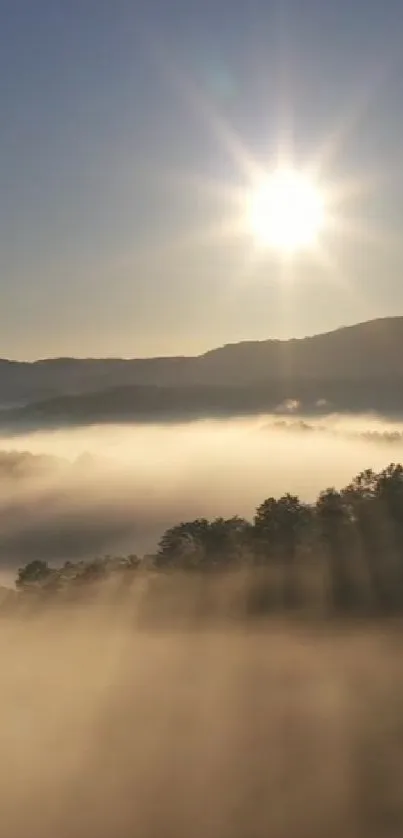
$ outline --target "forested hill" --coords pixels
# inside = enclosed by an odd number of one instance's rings
[[[379,474],[369,469],[359,474],[341,492],[331,487],[322,491],[314,504],[303,503],[298,496],[288,493],[278,498],[269,496],[258,506],[251,522],[235,514],[230,519],[217,518],[210,520],[203,518],[180,522],[162,533],[156,555],[139,558],[135,555],[104,558],[89,562],[66,562],[63,566],[53,567],[42,560],[34,560],[19,570],[15,586],[22,593],[42,593],[51,597],[66,592],[83,591],[88,583],[115,580],[114,591],[129,591],[141,571],[151,575],[157,587],[139,586],[145,601],[151,592],[157,592],[161,603],[161,580],[172,578],[180,597],[170,600],[174,613],[187,597],[187,589],[183,587],[183,580],[177,585],[177,573],[193,576],[215,577],[221,573],[238,573],[241,584],[227,590],[226,609],[233,594],[242,613],[264,613],[274,610],[316,606],[336,612],[403,614],[403,465],[392,463]],[[207,607],[208,602],[198,596],[198,606]],[[137,597],[137,608],[142,605]]]
[[[300,413],[347,412],[359,413],[373,411],[395,417],[403,415],[403,316],[373,321],[311,337],[286,341],[247,342],[225,346],[198,357],[156,358],[131,360],[115,359],[52,359],[31,363],[0,361],[0,428],[12,428],[127,421],[180,421],[202,417],[237,416],[280,410],[291,402]]]
[[[190,386],[186,387],[134,386],[108,389],[104,391],[62,396],[16,408],[0,410],[0,431],[16,433],[29,430],[109,423],[157,423],[194,421],[199,419],[241,417],[273,413],[312,416],[331,414],[361,414],[375,412],[392,419],[403,417],[403,376],[398,378],[376,378],[354,382],[342,379],[302,381],[297,379],[275,380],[264,385],[236,386]]]
[[[390,379],[399,378],[403,371],[403,317],[393,317],[372,321],[301,339],[254,341],[226,345],[196,357],[177,357],[134,359],[107,358],[103,359],[55,358],[28,363],[0,359],[0,405],[16,405],[68,394],[79,394],[117,387],[153,385],[167,387],[200,386],[244,386],[261,385],[268,381],[289,379],[301,381],[326,380],[361,381],[386,377]]]

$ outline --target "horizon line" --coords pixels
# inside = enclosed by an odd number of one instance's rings
[[[229,347],[239,346],[247,344],[282,343],[299,342],[329,335],[341,331],[360,327],[390,320],[403,320],[403,315],[386,315],[348,324],[342,324],[334,328],[321,332],[316,332],[299,337],[293,336],[285,338],[273,337],[258,339],[246,339],[224,343],[219,346],[215,346],[198,354],[137,355],[139,356],[113,355],[100,356],[92,355],[63,355],[47,356],[29,359],[25,358],[0,357],[0,364],[37,365],[52,362],[120,362],[127,363],[139,361],[184,360],[197,359]]]

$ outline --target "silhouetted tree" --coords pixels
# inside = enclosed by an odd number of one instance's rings
[[[403,606],[403,465],[392,463],[377,476],[376,499],[377,505],[381,511],[384,531],[384,554],[391,582],[390,588],[395,609]]]
[[[210,522],[208,527],[204,535],[204,560],[208,566],[218,569],[224,569],[230,566],[234,566],[249,559],[251,525],[245,519],[235,516],[229,519],[217,518]]]
[[[351,520],[355,526],[358,540],[358,548],[368,572],[371,604],[377,610],[384,610],[390,607],[392,598],[392,587],[393,583],[389,572],[387,555],[388,549],[387,526],[384,508],[379,496],[378,485],[379,476],[371,469],[367,469],[356,476],[351,483],[342,491],[342,496],[349,509]]]
[[[223,569],[227,566],[233,565],[246,557],[249,546],[251,525],[245,520],[236,516],[230,519],[218,518],[210,522],[206,519],[197,519],[193,521],[182,523],[167,530],[161,538],[156,559],[156,566],[162,568],[172,568],[205,570],[210,569]]]
[[[351,558],[352,524],[348,506],[342,494],[332,487],[320,493],[316,506],[316,513],[319,526],[319,534],[328,556],[330,565],[330,592],[332,605],[337,610],[350,609],[354,602],[354,595],[350,562]]]
[[[188,522],[184,522],[168,529],[163,535],[159,543],[158,550],[155,561],[156,567],[163,569],[177,568],[184,569],[200,569],[204,554],[204,548],[206,536],[209,526],[208,520],[203,518]]]
[[[266,500],[258,508],[255,515],[254,522],[259,554],[265,556],[268,561],[281,564],[283,573],[283,592],[282,599],[284,607],[292,607],[296,605],[298,600],[298,592],[296,584],[296,559],[304,535],[312,522],[312,510],[307,504],[303,504],[297,496],[287,493],[277,500],[271,497]]]
[[[49,579],[52,574],[52,571],[47,562],[40,560],[33,560],[23,567],[19,569],[16,581],[16,586],[21,589],[35,589],[42,588]]]

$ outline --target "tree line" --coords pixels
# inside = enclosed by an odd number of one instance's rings
[[[209,576],[238,571],[243,572],[252,588],[256,610],[268,610],[272,608],[297,609],[317,596],[319,583],[328,608],[343,612],[364,608],[389,614],[403,609],[403,465],[392,463],[379,473],[367,468],[342,489],[328,488],[320,493],[315,503],[305,503],[289,492],[278,498],[268,497],[258,507],[251,521],[238,516],[210,520],[201,518],[176,524],[163,533],[156,554],[142,558],[132,555],[125,557],[107,557],[88,562],[66,562],[62,567],[52,567],[45,561],[32,561],[19,570],[15,585],[20,592],[54,593],[87,585],[91,582],[114,578],[124,585],[143,571],[158,577],[170,575],[177,571],[187,575]]]

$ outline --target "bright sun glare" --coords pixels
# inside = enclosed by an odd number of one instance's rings
[[[255,238],[260,244],[274,249],[283,254],[294,253],[314,246],[317,242],[325,220],[324,200],[320,190],[313,180],[303,174],[291,169],[278,169],[257,186],[249,198],[248,213],[248,222]]]

